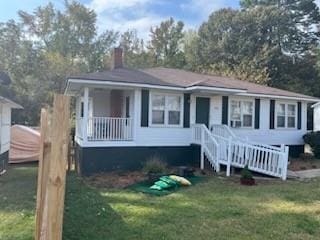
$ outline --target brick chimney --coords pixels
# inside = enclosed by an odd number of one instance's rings
[[[114,50],[112,58],[112,69],[121,68],[123,67],[123,52],[122,48],[118,47],[116,48],[114,48]]]

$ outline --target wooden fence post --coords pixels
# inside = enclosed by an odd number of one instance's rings
[[[62,240],[62,229],[64,206],[66,170],[68,155],[69,131],[69,108],[70,102],[68,97],[61,95],[55,95],[52,120],[51,125],[48,124],[49,121],[47,111],[42,108],[41,115],[41,133],[39,159],[38,177],[37,200],[36,219],[35,240]]]
[[[66,175],[66,167],[68,155],[69,131],[69,123],[70,113],[69,106],[70,102],[69,97],[62,95],[55,95],[54,99],[52,121],[52,131],[51,148],[50,165],[49,178],[47,184],[47,197],[48,195],[47,204],[48,207],[47,222],[51,224],[47,225],[46,237],[45,240],[58,240],[62,239],[63,210],[64,210],[65,185]]]
[[[41,235],[41,228],[43,220],[43,212],[45,200],[46,188],[46,184],[42,184],[47,182],[47,175],[44,173],[48,171],[49,160],[48,156],[48,152],[50,152],[50,150],[46,149],[46,143],[48,139],[49,135],[48,130],[48,115],[46,110],[45,109],[41,109],[40,130],[41,134],[40,135],[40,146],[39,157],[38,170],[37,191],[36,214],[36,219],[35,240],[39,240]]]

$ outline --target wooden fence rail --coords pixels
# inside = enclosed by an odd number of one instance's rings
[[[41,110],[41,132],[40,153],[38,173],[37,199],[36,212],[36,221],[35,240],[58,240],[62,239],[62,230],[64,203],[65,187],[66,173],[66,169],[68,154],[69,130],[70,130],[69,121],[70,114],[69,109],[70,102],[69,97],[61,95],[54,95],[53,111],[51,120],[49,117],[48,111],[44,109]]]

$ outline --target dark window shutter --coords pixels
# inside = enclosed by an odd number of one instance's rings
[[[270,129],[274,129],[275,127],[275,100],[270,100]]]
[[[228,125],[228,96],[222,96],[222,124]]]
[[[297,122],[298,120],[297,125],[298,129],[301,129],[301,102],[298,102],[297,108],[298,106],[297,112],[298,114],[297,119],[298,117]]]
[[[183,124],[184,128],[189,128],[190,126],[190,94],[184,94],[184,106],[183,110],[184,112],[183,116],[184,116],[183,120]]]
[[[254,123],[255,129],[259,129],[260,127],[260,99],[255,99],[255,119]]]
[[[141,94],[141,127],[148,127],[149,117],[149,90],[142,90]]]
[[[307,103],[307,130],[314,130],[313,119],[314,121],[314,111],[312,107],[310,107],[314,104],[313,103],[309,103],[308,105]]]

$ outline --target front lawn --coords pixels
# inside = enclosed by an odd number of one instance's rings
[[[84,184],[81,179],[72,174],[68,178],[64,225],[64,239],[76,240],[85,239],[93,240],[118,239],[223,239],[320,239],[320,179],[306,182],[290,181],[284,182],[278,181],[258,182],[258,186],[250,187],[239,186],[236,180],[212,177],[207,181],[164,197],[154,197],[126,190],[97,189]],[[34,213],[35,200],[36,167],[10,169],[6,175],[0,177],[0,239],[33,239]]]

